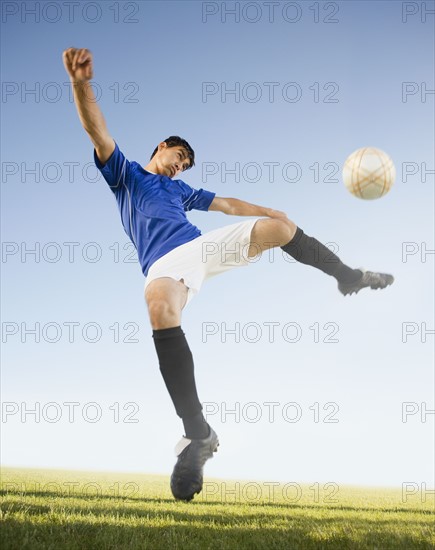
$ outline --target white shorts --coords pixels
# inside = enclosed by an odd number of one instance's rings
[[[155,279],[163,277],[169,277],[178,281],[182,279],[188,288],[187,305],[190,301],[199,291],[204,281],[212,277],[236,267],[241,267],[249,264],[248,253],[252,230],[258,218],[229,225],[206,233],[189,242],[177,247],[154,262],[149,269],[145,284],[145,289]]]

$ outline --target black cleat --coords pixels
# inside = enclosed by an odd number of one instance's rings
[[[362,288],[369,287],[372,289],[383,289],[390,285],[394,282],[394,277],[389,274],[378,273],[364,270],[363,268],[358,268],[362,273],[361,278],[352,283],[338,283],[338,290],[344,295],[353,294],[353,293],[357,294]]]
[[[175,447],[175,453],[178,458],[177,462],[174,467],[170,482],[171,490],[174,497],[179,500],[189,501],[193,499],[194,495],[201,493],[203,482],[203,468],[205,463],[208,459],[213,457],[213,452],[216,452],[219,445],[218,436],[210,426],[210,433],[208,437],[204,439],[190,439],[183,437]]]

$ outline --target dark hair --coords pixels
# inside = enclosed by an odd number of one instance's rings
[[[195,155],[194,151],[187,141],[182,138],[178,136],[171,136],[164,140],[168,147],[182,147],[186,150],[190,163],[188,169],[192,168],[195,164],[194,159],[195,159]],[[158,147],[156,147],[150,158],[150,161],[154,157],[158,150]]]

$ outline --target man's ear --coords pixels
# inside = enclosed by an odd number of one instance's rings
[[[167,147],[167,143],[165,142],[161,142],[160,144],[159,142],[158,148],[158,152],[159,152],[166,148]]]

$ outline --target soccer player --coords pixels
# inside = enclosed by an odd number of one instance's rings
[[[207,190],[192,188],[177,176],[194,166],[195,154],[188,142],[177,136],[171,136],[158,144],[146,166],[127,160],[110,134],[89,83],[93,76],[93,57],[88,49],[69,48],[63,52],[64,66],[69,75],[79,117],[94,146],[94,161],[113,193],[119,208],[124,229],[136,249],[145,280],[145,297],[161,372],[177,414],[182,420],[185,434],[175,448],[177,459],[171,478],[171,489],[175,498],[188,501],[202,490],[204,464],[215,452],[219,443],[217,435],[204,418],[195,383],[193,358],[181,326],[181,314],[183,309],[200,289],[205,280],[235,267],[248,265],[251,258],[272,247],[279,247],[299,262],[312,266],[335,278],[340,292],[345,295],[355,293],[364,288],[381,289],[393,283],[394,279],[391,275],[350,268],[315,238],[308,236],[283,212],[232,198],[222,198]],[[189,222],[185,212],[193,209],[222,212],[231,215],[252,217],[247,221],[239,222],[202,235],[199,229]]]

